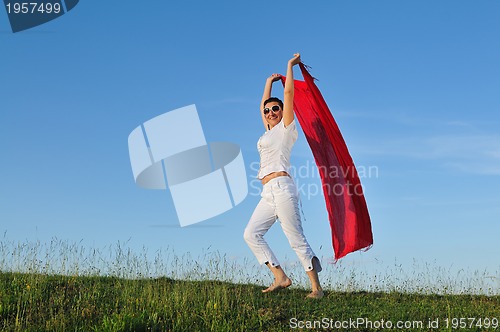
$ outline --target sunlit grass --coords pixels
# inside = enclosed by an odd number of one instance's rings
[[[169,331],[289,331],[293,321],[318,321],[325,318],[337,320],[364,318],[371,321],[390,320],[413,320],[428,323],[430,319],[440,319],[442,324],[436,331],[444,330],[444,319],[467,317],[500,319],[499,273],[453,270],[415,261],[409,268],[397,263],[368,271],[359,266],[333,265],[324,260],[325,271],[320,274],[327,295],[319,301],[305,301],[307,282],[305,274],[297,263],[286,263],[285,267],[295,283],[293,287],[275,294],[262,294],[260,289],[271,281],[267,271],[246,260],[240,261],[219,253],[207,250],[195,258],[188,253],[177,255],[171,248],[151,253],[145,248],[136,252],[124,242],[98,249],[54,239],[49,243],[8,241],[5,237],[0,242],[0,331],[144,331],[148,330]],[[464,330],[483,331],[484,325]],[[422,331],[421,327],[405,331]]]

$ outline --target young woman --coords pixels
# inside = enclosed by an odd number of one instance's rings
[[[323,293],[317,273],[321,271],[320,263],[304,236],[300,216],[298,197],[298,192],[294,182],[290,175],[290,158],[291,150],[298,136],[294,118],[293,107],[294,90],[293,67],[300,62],[300,54],[296,53],[288,62],[284,94],[284,102],[277,98],[271,96],[272,84],[282,77],[278,74],[274,74],[269,77],[266,82],[261,104],[261,114],[266,133],[258,140],[258,148],[261,159],[258,177],[263,184],[262,197],[252,215],[244,233],[244,238],[260,264],[266,264],[274,276],[274,283],[262,292],[270,292],[290,286],[292,282],[283,270],[274,254],[265,240],[264,236],[277,219],[279,220],[282,228],[311,281],[312,291],[307,297],[312,298],[323,298]]]

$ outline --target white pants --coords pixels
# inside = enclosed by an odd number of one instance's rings
[[[321,269],[320,263],[314,266],[312,260],[315,255],[312,249],[308,243],[303,233],[298,202],[298,192],[294,182],[289,176],[283,176],[272,179],[263,186],[262,197],[254,211],[244,232],[244,238],[260,264],[268,263],[274,267],[280,265],[278,260],[263,237],[278,218],[282,228],[292,248],[297,255],[302,265],[307,272],[315,268],[319,273]]]

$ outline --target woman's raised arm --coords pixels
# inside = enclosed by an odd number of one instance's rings
[[[284,91],[284,100],[283,119],[285,127],[289,125],[294,119],[293,107],[294,91],[294,83],[293,70],[293,66],[301,62],[300,54],[296,53],[293,58],[289,60],[288,64],[285,84]]]
[[[268,124],[266,120],[265,116],[263,112],[264,106],[264,102],[271,97],[272,85],[274,82],[280,80],[281,76],[280,74],[273,74],[267,78],[263,94],[260,105],[260,111],[265,129],[268,130]]]

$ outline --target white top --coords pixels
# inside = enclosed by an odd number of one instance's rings
[[[270,130],[266,131],[259,139],[257,145],[260,156],[260,167],[257,178],[261,179],[267,175],[274,172],[285,171],[290,174],[290,157],[292,148],[298,136],[298,134],[294,119],[286,128],[284,125],[283,119]]]

